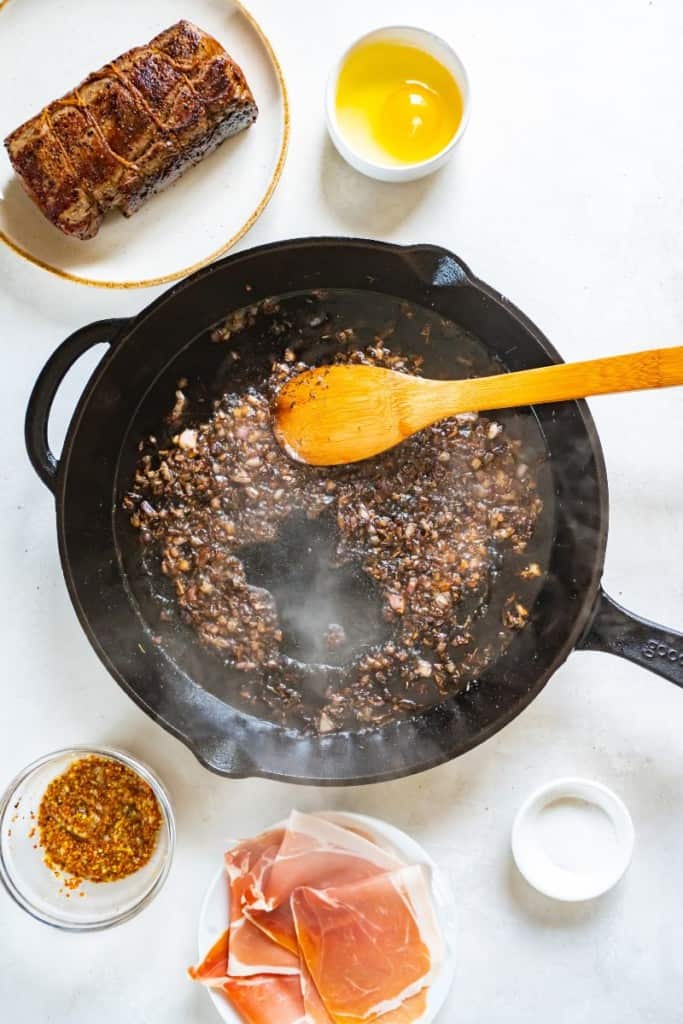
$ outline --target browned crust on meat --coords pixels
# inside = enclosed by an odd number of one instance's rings
[[[154,38],[149,44],[130,50],[85,79],[83,83],[11,133],[4,142],[13,166],[26,190],[47,219],[66,234],[83,239],[95,236],[108,209],[116,207],[129,217],[151,195],[167,185],[231,135],[249,126],[257,118],[257,107],[242,70],[215,39],[187,21],[180,21]]]

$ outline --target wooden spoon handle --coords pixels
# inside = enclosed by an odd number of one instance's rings
[[[431,395],[433,403],[429,423],[458,412],[487,410],[576,399],[601,394],[683,385],[683,346],[679,346],[580,362],[554,365],[535,369],[455,382],[440,382]]]

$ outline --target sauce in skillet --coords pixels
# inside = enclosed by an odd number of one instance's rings
[[[389,346],[397,325],[390,325],[359,353],[355,327],[330,322],[330,315],[310,311],[310,331],[297,341],[285,302],[268,309],[271,338],[294,337],[265,380],[218,396],[212,409],[197,420],[180,388],[167,437],[146,440],[127,505],[152,573],[160,570],[170,584],[171,601],[162,616],[179,615],[204,645],[244,673],[239,699],[281,720],[323,732],[377,725],[412,713],[462,689],[494,660],[529,619],[528,593],[538,586],[544,571],[526,550],[543,506],[523,446],[496,421],[469,415],[439,424],[391,452],[358,466],[322,470],[295,464],[284,455],[271,434],[269,407],[274,388],[305,365],[298,357],[310,350],[312,332],[342,351],[340,356],[418,373],[422,357],[403,357]],[[215,341],[234,344],[236,336],[265,314],[252,306],[215,331]],[[415,336],[415,348],[430,342],[432,323],[417,322],[407,308],[400,333]],[[505,564],[510,582],[502,592],[497,583]]]

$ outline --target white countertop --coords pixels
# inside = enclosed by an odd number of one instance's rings
[[[72,612],[59,564],[52,499],[28,466],[21,430],[28,392],[48,353],[73,329],[97,318],[135,313],[157,292],[110,292],[62,282],[0,248],[0,305],[5,423],[2,463],[3,705],[0,721],[0,783],[45,751],[74,743],[117,744],[145,758],[169,784],[179,831],[176,861],[164,892],[142,915],[117,930],[85,937],[61,934],[31,920],[0,891],[0,1003],[3,1019],[18,1024],[120,1024],[210,1024],[217,1019],[205,993],[185,979],[184,968],[194,957],[197,912],[225,836],[255,832],[291,809],[344,808],[382,816],[416,836],[450,875],[457,896],[461,928],[458,977],[440,1024],[570,1024],[597,1019],[603,1024],[680,1024],[683,981],[683,692],[647,672],[608,655],[574,653],[528,710],[492,740],[456,761],[418,777],[361,789],[302,789],[264,781],[233,782],[212,776],[126,698],[94,655]],[[274,200],[242,246],[295,235],[334,233],[444,244],[526,311],[568,359],[679,343],[683,340],[683,61],[683,7],[678,0],[576,0],[572,4],[539,0],[421,0],[344,0],[338,5],[305,0],[252,0],[282,60],[292,100],[293,129],[289,160]],[[325,138],[321,98],[327,69],[346,41],[377,24],[404,21],[433,27],[450,38],[472,73],[473,117],[454,163],[433,179],[404,186],[381,185],[362,179],[340,162]],[[611,524],[605,578],[609,592],[627,607],[671,626],[683,627],[683,549],[682,392],[673,391],[592,400],[610,476]],[[509,834],[514,812],[528,792],[554,775],[585,774],[613,786],[631,809],[637,833],[633,864],[619,887],[598,901],[571,906],[555,904],[527,888],[510,861]],[[94,361],[91,357],[71,374],[55,410],[54,446]]]

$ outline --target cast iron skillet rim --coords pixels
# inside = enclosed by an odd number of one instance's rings
[[[152,314],[198,281],[219,272],[225,266],[257,259],[261,254],[320,246],[371,249],[402,255],[412,253],[437,254],[458,264],[466,281],[517,320],[553,362],[562,362],[561,356],[545,336],[528,317],[503,295],[475,276],[462,260],[444,247],[427,244],[402,245],[359,238],[312,236],[289,241],[284,240],[235,253],[202,269],[157,297],[137,315],[123,323],[85,387],[71,419],[59,461],[55,485],[55,497],[58,515],[58,545],[69,593],[80,623],[99,658],[127,695],[146,713],[184,744],[208,770],[225,778],[225,772],[202,756],[195,738],[182,732],[136,692],[110,660],[100,643],[82,607],[67,554],[63,509],[65,488],[73,446],[90,394],[106,371],[117,347]],[[599,500],[600,536],[597,543],[592,578],[586,589],[581,610],[574,618],[573,627],[550,665],[538,678],[535,684],[513,708],[458,748],[459,756],[487,740],[524,711],[574,649],[592,621],[599,596],[608,529],[608,490],[604,458],[596,428],[586,403],[580,401],[573,404],[578,408],[595,463]],[[401,766],[371,775],[346,776],[342,779],[324,779],[290,775],[258,768],[252,761],[246,771],[230,773],[233,778],[257,777],[300,784],[325,786],[370,784],[416,774],[447,762],[454,755],[447,749],[440,749],[434,756],[407,768]]]

